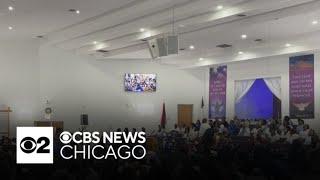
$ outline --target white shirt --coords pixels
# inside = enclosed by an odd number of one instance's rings
[[[299,138],[299,135],[295,134],[291,134],[293,135],[288,135],[287,142],[291,144],[293,143],[293,141]]]
[[[250,128],[248,127],[244,127],[246,128],[241,128],[239,134],[241,136],[250,136]]]
[[[200,127],[199,136],[203,136],[207,129],[211,128],[209,124],[207,123],[202,123]]]

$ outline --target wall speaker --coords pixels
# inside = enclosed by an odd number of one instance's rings
[[[157,39],[152,39],[148,41],[149,50],[152,58],[154,59],[159,57],[159,50],[157,42]]]
[[[168,36],[167,39],[167,49],[168,49],[167,51],[169,55],[174,54],[178,54],[179,46],[178,36],[176,35],[170,35],[172,36]]]
[[[159,53],[159,57],[167,56],[168,54],[167,38],[158,38],[157,41],[158,49]]]

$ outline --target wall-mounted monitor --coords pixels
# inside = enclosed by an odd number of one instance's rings
[[[125,83],[124,81],[125,91],[128,92],[155,92],[157,87],[157,85],[156,74],[142,74],[130,73],[126,73],[125,76]]]

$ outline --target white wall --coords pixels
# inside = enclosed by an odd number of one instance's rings
[[[206,75],[202,69],[192,70],[179,70],[175,67],[162,65],[157,62],[133,61],[98,61],[93,59],[80,57],[48,46],[40,47],[40,96],[43,110],[47,98],[52,103],[54,110],[54,120],[64,121],[67,128],[74,129],[79,127],[80,119],[80,114],[84,111],[89,114],[89,120],[91,125],[95,125],[91,129],[106,130],[119,127],[139,127],[144,126],[148,128],[156,129],[160,121],[162,106],[162,102],[166,103],[168,127],[172,127],[177,118],[177,104],[194,104],[194,120],[201,117],[200,108],[201,98],[204,94],[204,80]],[[128,93],[124,91],[124,73],[157,73],[157,91],[153,93]],[[83,110],[82,106],[86,106],[86,110]]]
[[[17,42],[11,41],[1,41],[0,44],[0,106],[7,106],[11,107],[13,111],[11,114],[11,135],[15,137],[15,129],[16,125],[25,125],[31,123],[39,118],[39,74],[38,43],[33,41],[21,41]],[[0,120],[0,131],[6,130],[6,125],[3,121],[4,117],[2,113]]]
[[[234,85],[236,80],[254,79],[258,78],[273,77],[281,77],[281,85],[282,107],[282,115],[284,116],[289,114],[289,56],[279,56],[277,57],[272,57],[254,60],[249,61],[237,62],[232,63],[228,64],[227,90],[227,116],[230,120],[230,118],[234,117]],[[315,56],[315,115],[315,119],[306,120],[306,123],[310,124],[314,128],[320,133],[320,84],[319,71],[320,73],[320,53],[316,51]],[[208,85],[209,81],[207,76],[206,84],[207,94],[208,92]]]
[[[44,46],[39,47],[38,43],[33,41],[15,42],[0,42],[0,105],[4,104],[13,108],[11,129],[14,135],[16,125],[32,125],[34,121],[43,119],[43,111],[46,100],[50,101],[54,109],[53,120],[65,121],[65,127],[69,129],[77,129],[80,123],[79,116],[84,111],[89,114],[90,124],[95,126],[91,129],[104,130],[113,129],[119,127],[144,127],[155,129],[160,120],[162,101],[166,102],[168,122],[168,127],[172,127],[177,118],[177,104],[194,104],[194,120],[203,117],[200,108],[201,97],[204,96],[206,104],[208,103],[208,68],[185,70],[180,70],[175,67],[163,65],[157,62],[133,61],[99,61],[89,58],[84,58],[52,47]],[[234,80],[251,79],[262,77],[281,77],[282,83],[282,111],[284,116],[289,113],[289,87],[288,75],[289,67],[288,62],[289,56],[267,58],[251,61],[237,62],[228,64],[227,95],[227,117],[231,119],[234,115]],[[123,77],[125,72],[148,73],[156,73],[158,78],[158,88],[156,93],[125,93],[123,86]],[[319,131],[320,121],[320,91],[319,86],[320,54],[318,51],[315,55],[315,101],[316,119],[306,121]],[[204,111],[207,115],[207,106]],[[86,106],[85,111],[81,106]]]

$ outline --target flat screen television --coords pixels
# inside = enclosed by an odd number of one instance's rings
[[[125,91],[128,92],[155,92],[156,90],[157,81],[156,78],[156,74],[142,74],[130,73],[126,73],[125,76],[125,83],[124,81]]]

